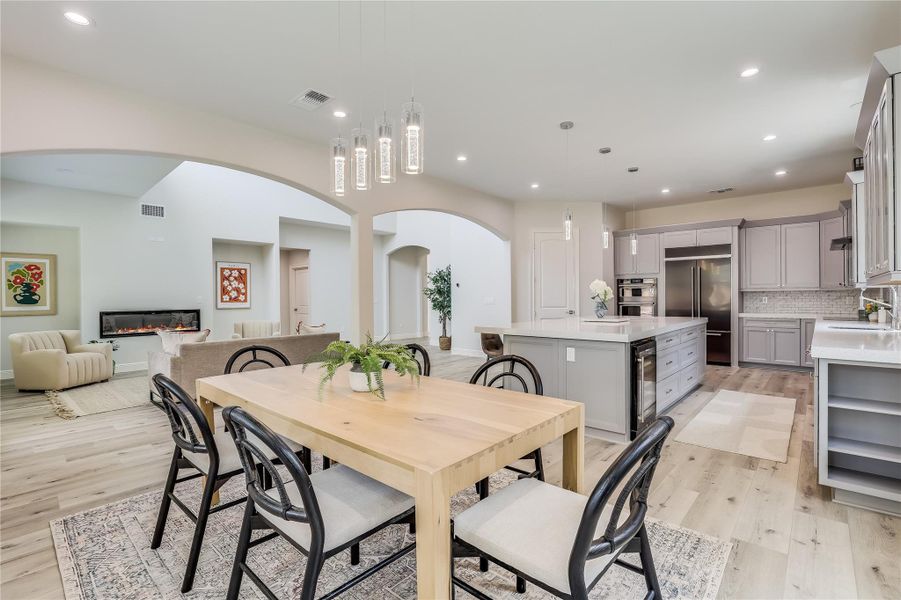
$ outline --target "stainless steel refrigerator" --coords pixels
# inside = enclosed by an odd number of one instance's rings
[[[731,312],[732,308],[731,245],[726,244],[709,246],[670,248],[665,249],[665,316],[707,317],[707,363],[731,365]]]

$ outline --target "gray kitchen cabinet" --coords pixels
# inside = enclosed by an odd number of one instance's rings
[[[782,260],[781,246],[782,242],[781,225],[770,225],[770,226],[752,227],[743,230],[743,238],[744,242],[741,254],[742,266],[742,288],[746,290],[768,290],[781,288]]]
[[[630,275],[635,274],[635,257],[631,254],[630,239],[628,236],[614,237],[614,258],[615,274],[620,275]]]
[[[771,362],[771,345],[769,329],[761,327],[749,326],[745,326],[742,331],[742,361],[746,362],[767,363]]]
[[[800,329],[785,329],[775,328],[771,330],[771,337],[773,346],[772,351],[772,364],[791,366],[800,366]]]
[[[801,356],[800,362],[801,366],[812,367],[815,365],[815,360],[811,355],[811,345],[816,322],[815,319],[803,319],[801,322],[802,341],[800,350]]]
[[[692,247],[698,245],[698,230],[683,230],[681,231],[672,231],[664,232],[661,236],[661,240],[663,248]]]
[[[832,240],[845,236],[844,228],[845,222],[844,217],[840,216],[829,219],[820,222],[820,288],[825,289],[840,289],[846,287],[846,255],[844,251],[830,249]]]
[[[781,225],[781,237],[782,283],[780,287],[791,289],[817,289],[820,284],[820,237],[819,222],[807,222],[805,223],[792,223]]]
[[[627,434],[628,425],[627,402],[598,402],[598,382],[604,382],[605,393],[617,398],[628,397],[627,383],[630,378],[622,376],[623,369],[629,368],[624,360],[623,349],[628,349],[628,344],[605,344],[587,341],[565,340],[559,344],[559,362],[562,366],[560,386],[561,397],[568,400],[582,402],[585,407],[585,422],[588,426],[620,434]],[[568,351],[572,360],[566,359]]]
[[[636,255],[631,254],[631,241],[628,235],[614,237],[614,269],[616,275],[657,275],[660,270],[660,258],[659,233],[637,235]]]
[[[893,144],[893,119],[901,122],[901,115],[893,115],[893,80],[901,81],[897,75],[885,80],[881,96],[876,108],[863,151],[866,212],[866,277],[869,282],[880,282],[893,279],[891,272],[896,269],[894,239],[896,234],[895,209],[897,192],[894,188],[896,167]]]
[[[544,395],[553,397],[562,398],[562,390],[558,377],[558,373],[560,361],[558,344],[556,340],[548,338],[522,337],[516,336],[504,341],[508,353],[527,357],[537,369],[541,377]]]
[[[697,245],[702,246],[711,245],[732,244],[732,227],[716,227],[718,228],[701,229],[697,230]]]

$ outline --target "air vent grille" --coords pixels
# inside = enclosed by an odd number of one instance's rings
[[[708,193],[715,194],[722,194],[734,191],[734,188],[730,187],[726,187],[722,188],[710,190],[709,189]]]
[[[151,204],[141,203],[140,207],[142,216],[152,217],[159,218],[165,218],[165,207],[161,205],[157,205]]]
[[[315,110],[332,100],[332,97],[325,93],[312,89],[307,89],[306,91],[291,100],[290,104],[311,111]]]

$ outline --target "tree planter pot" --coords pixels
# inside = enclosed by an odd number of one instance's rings
[[[359,366],[354,365],[348,373],[348,379],[351,389],[355,392],[370,392],[369,386],[366,373]],[[375,385],[374,374],[370,374],[370,376],[373,380],[373,384]]]
[[[439,336],[439,348],[444,351],[451,350],[452,340],[451,336]]]

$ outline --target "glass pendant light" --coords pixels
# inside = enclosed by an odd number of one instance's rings
[[[566,209],[564,213],[564,236],[566,241],[570,241],[572,238],[572,223],[573,217],[572,213],[570,209]]]
[[[603,249],[609,249],[609,241],[610,233],[609,228],[607,224],[607,220],[606,216],[607,212],[606,201],[603,205],[602,214],[603,223],[602,240]]]
[[[637,235],[635,231],[636,227],[637,214],[635,197],[633,195],[632,208],[632,231],[630,235],[630,249],[631,255],[635,256],[638,252],[637,241]],[[627,170],[632,173],[638,172],[638,167],[632,167]]]
[[[376,134],[375,158],[376,180],[379,183],[394,183],[396,180],[396,170],[395,147],[393,139],[393,123],[385,113],[382,117],[376,120],[375,128]]]
[[[352,130],[352,149],[351,172],[353,188],[358,191],[365,191],[370,189],[371,185],[371,156],[369,143],[370,137],[369,131],[361,127]]]
[[[405,103],[402,107],[401,119],[402,135],[402,169],[405,174],[421,174],[423,170],[423,115],[421,105],[411,98],[411,102]]]
[[[633,256],[637,255],[637,238],[636,233],[632,232],[630,236],[630,251]]]
[[[347,147],[346,140],[340,136],[331,140],[331,165],[330,190],[336,197],[344,197],[346,189],[346,165]]]

